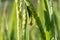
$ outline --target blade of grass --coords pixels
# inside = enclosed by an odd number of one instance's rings
[[[11,19],[11,25],[10,29],[9,40],[16,40],[16,29],[17,25],[16,20],[16,3],[14,1],[13,6]]]
[[[50,29],[50,18],[49,14],[48,5],[47,6],[48,1],[46,0],[42,0],[42,5],[44,13],[45,23],[47,31],[51,30]],[[47,26],[47,24],[48,24],[48,25]]]

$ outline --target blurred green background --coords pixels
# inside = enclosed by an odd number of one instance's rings
[[[60,0],[0,0],[0,40],[60,40]]]

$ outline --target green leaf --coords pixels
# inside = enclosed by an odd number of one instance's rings
[[[44,13],[45,23],[47,31],[51,30],[50,29],[50,17],[48,7],[47,3],[49,2],[46,0],[42,0],[42,5]]]

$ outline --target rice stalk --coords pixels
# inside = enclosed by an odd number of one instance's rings
[[[44,30],[42,27],[41,21],[40,20],[35,10],[34,9],[33,5],[31,4],[29,0],[27,0],[25,1],[28,9],[28,11],[30,11],[34,17],[38,26],[41,33],[41,35],[42,39],[46,40]],[[27,5],[27,3],[28,3],[28,4]]]

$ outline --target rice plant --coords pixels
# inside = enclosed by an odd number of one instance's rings
[[[59,0],[0,0],[0,40],[60,40],[60,4],[59,6],[60,2]]]

